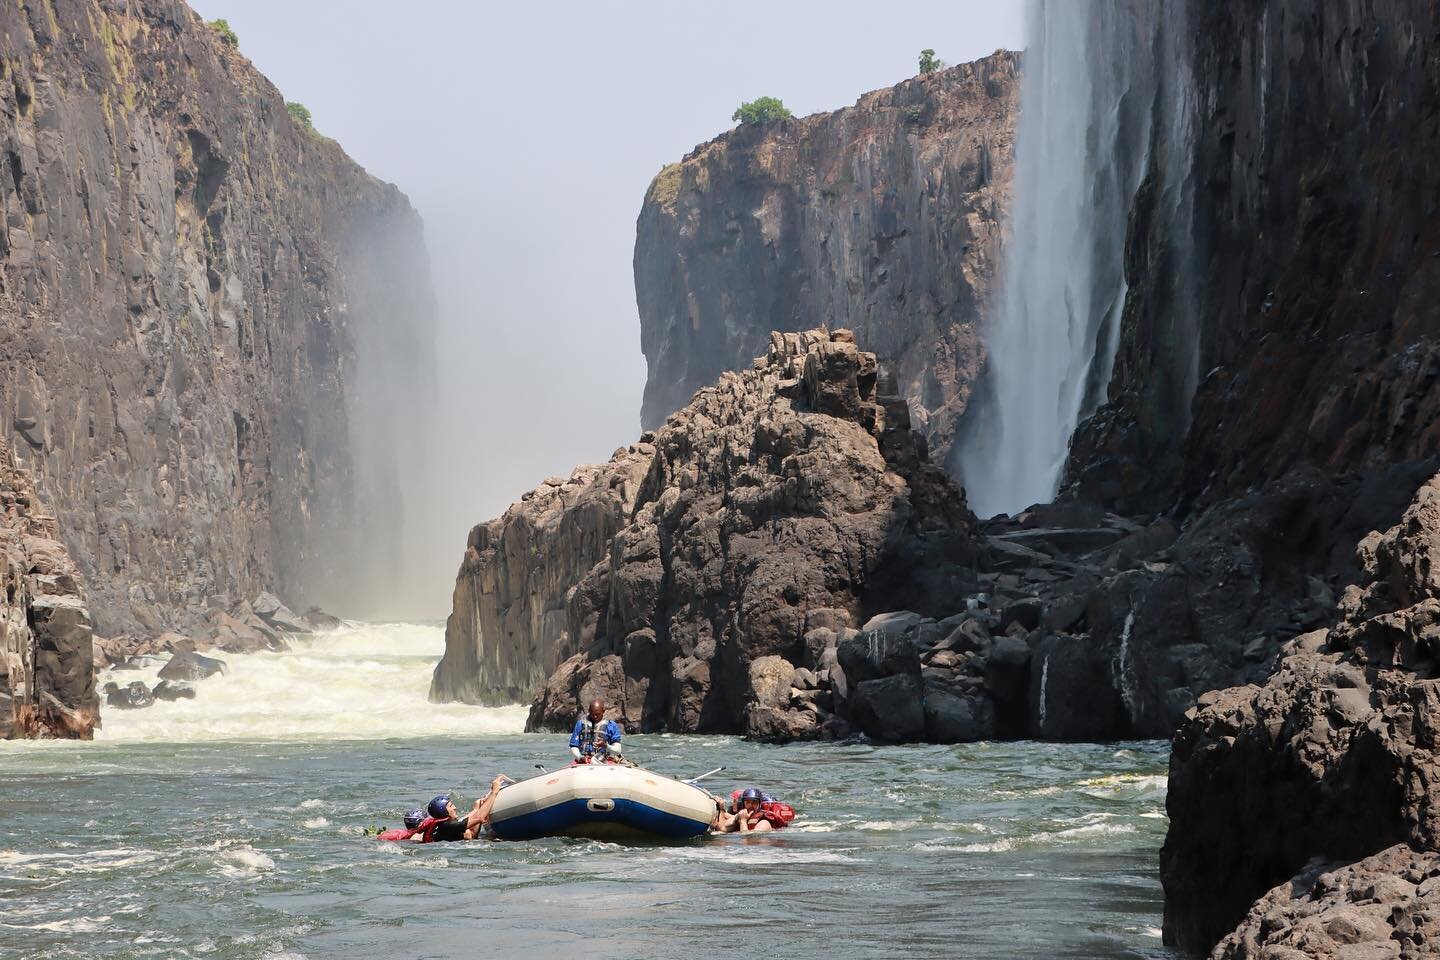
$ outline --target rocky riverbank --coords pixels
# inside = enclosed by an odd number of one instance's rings
[[[1287,641],[1276,671],[1262,682],[1207,694],[1179,727],[1172,754],[1168,808],[1172,825],[1162,855],[1167,939],[1189,950],[1207,950],[1230,931],[1265,890],[1302,872],[1313,858],[1344,864],[1375,855],[1400,842],[1424,851],[1440,850],[1440,767],[1435,732],[1440,713],[1439,647],[1440,605],[1440,475],[1423,484],[1397,525],[1361,539],[1355,554],[1365,579],[1342,592],[1330,623]],[[1390,866],[1369,862],[1351,871],[1366,874],[1413,873],[1411,858],[1390,856]],[[1235,957],[1253,932],[1240,932],[1226,949]],[[1275,908],[1273,895],[1257,910]],[[1312,884],[1295,881],[1297,892]]]

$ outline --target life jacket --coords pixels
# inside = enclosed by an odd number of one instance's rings
[[[377,840],[390,841],[401,841],[408,840],[417,835],[422,835],[421,842],[431,842],[434,827],[439,821],[434,818],[426,817],[418,827],[412,830],[407,828],[396,828],[384,831],[377,835]]]
[[[783,828],[795,818],[794,808],[789,804],[778,800],[768,794],[762,794],[763,799],[759,810],[748,818],[752,827],[762,819],[769,821],[774,829]],[[732,812],[739,813],[744,809],[740,799],[742,790],[736,789],[730,796]]]

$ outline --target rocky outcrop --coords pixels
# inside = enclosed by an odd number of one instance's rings
[[[1425,199],[1440,190],[1440,169],[1430,160],[1440,139],[1440,75],[1430,66],[1440,51],[1440,13],[1432,4],[1348,4],[1303,0],[1209,0],[1178,5],[1145,2],[1158,16],[1120,18],[1120,28],[1164,30],[1185,45],[1187,103],[1204,105],[1187,122],[1159,123],[1150,173],[1134,199],[1126,255],[1128,293],[1108,403],[1074,438],[1068,476],[1079,494],[1123,511],[1160,510],[1232,497],[1307,463],[1332,472],[1367,471],[1440,454],[1440,316],[1432,307],[1440,280],[1440,243]],[[1195,201],[1184,204],[1160,184],[1179,180]],[[1162,168],[1166,162],[1184,167],[1179,178]]]
[[[603,696],[629,730],[724,731],[780,739],[833,735],[848,721],[834,712],[842,644],[875,611],[903,607],[933,614],[974,588],[975,545],[972,519],[952,482],[925,459],[923,439],[909,429],[907,409],[873,355],[858,349],[848,331],[775,334],[767,354],[742,373],[727,373],[646,439],[600,468],[584,468],[568,481],[550,481],[496,522],[476,529],[460,577],[443,660],[433,690],[523,690],[527,660],[559,659],[531,712],[530,728],[569,727],[579,700]],[[924,698],[917,687],[908,691],[918,710]],[[498,685],[494,679],[511,666],[516,669]]]
[[[1398,524],[1384,534],[1372,533],[1361,540],[1356,554],[1365,582],[1348,588],[1338,602],[1336,622],[1289,640],[1277,670],[1265,682],[1207,694],[1181,725],[1174,741],[1167,806],[1172,824],[1162,854],[1162,877],[1166,892],[1166,940],[1190,950],[1207,950],[1237,924],[1255,898],[1300,870],[1314,856],[1345,864],[1403,842],[1421,850],[1440,851],[1440,757],[1436,724],[1440,717],[1440,582],[1435,561],[1440,555],[1440,479],[1439,475],[1423,485]]]
[[[98,721],[98,704],[94,689],[92,635],[83,582],[61,539],[58,521],[42,503],[27,472],[19,468],[7,444],[0,439],[0,617],[0,739],[20,737],[90,738]]]
[[[496,706],[528,701],[561,661],[575,652],[567,621],[566,603],[570,590],[609,552],[611,540],[627,522],[655,450],[649,434],[638,443],[617,451],[609,464],[580,466],[567,478],[550,478],[495,520],[472,528],[454,591],[452,612],[447,621],[445,652],[434,673],[430,693],[431,701],[458,701]]]
[[[1418,852],[1399,844],[1353,865],[1313,863],[1291,880],[1276,887],[1257,902],[1239,928],[1223,940],[1211,955],[1213,960],[1347,960],[1351,958],[1387,958],[1413,960],[1435,956],[1440,936],[1440,854]]]
[[[62,521],[62,534],[88,586],[97,627],[105,634],[159,632],[205,610],[210,596],[253,597],[278,583],[293,597],[313,596],[321,583],[360,582],[355,560],[384,551],[386,514],[363,499],[399,500],[395,483],[361,491],[353,467],[357,442],[374,424],[357,420],[354,407],[366,376],[382,377],[356,345],[381,344],[380,361],[422,368],[429,351],[430,294],[419,220],[399,191],[368,176],[334,143],[291,121],[279,92],[179,0],[31,0],[0,9],[0,146],[5,174],[0,183],[0,417],[17,455]],[[355,516],[366,517],[368,550],[360,550]]]
[[[772,331],[800,331],[823,322],[853,328],[861,342],[893,362],[897,386],[940,461],[983,361],[982,332],[1007,212],[1018,95],[1019,54],[1000,50],[988,58],[905,81],[833,113],[740,127],[696,148],[679,163],[666,166],[651,184],[639,217],[634,264],[642,343],[649,368],[641,417],[644,428],[654,428],[723,372],[742,369],[765,350]]]

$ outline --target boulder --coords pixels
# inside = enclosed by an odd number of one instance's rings
[[[300,617],[310,629],[310,632],[325,632],[339,629],[343,624],[342,620],[318,608],[311,606]]]
[[[159,679],[166,680],[193,682],[227,671],[225,661],[204,656],[193,652],[181,652],[173,655],[158,674]]]
[[[748,668],[749,683],[746,693],[748,704],[759,707],[781,707],[788,702],[790,691],[797,669],[782,657],[771,655],[752,661]]]
[[[1402,843],[1349,865],[1316,860],[1310,863],[1294,877],[1272,889],[1255,903],[1237,929],[1225,937],[1211,954],[1212,960],[1355,960],[1388,958],[1414,960],[1435,956],[1440,940],[1440,853],[1415,851]]]
[[[283,633],[298,634],[308,634],[313,631],[309,622],[289,609],[272,593],[266,592],[261,594],[250,606],[262,621],[272,629]]]
[[[1007,632],[1012,624],[1019,624],[1026,632],[1038,629],[1045,607],[1039,597],[1031,596],[1018,599],[1004,607],[1001,613],[999,626],[1002,633]]]
[[[924,717],[926,740],[936,743],[959,743],[993,739],[998,731],[994,707],[987,695],[966,696],[951,687],[932,681],[925,681]]]
[[[1192,951],[1207,951],[1238,924],[1257,897],[1296,874],[1316,855],[1340,862],[1360,860],[1402,842],[1420,849],[1440,849],[1440,804],[1434,784],[1440,783],[1440,680],[1436,679],[1435,637],[1440,636],[1440,590],[1429,557],[1440,538],[1440,479],[1439,475],[1423,485],[1399,522],[1382,535],[1366,537],[1358,550],[1366,579],[1342,597],[1333,626],[1283,645],[1286,653],[1266,682],[1203,694],[1178,728],[1173,744],[1167,804],[1171,824],[1161,855],[1166,941]]]
[[[926,732],[926,718],[921,680],[918,674],[898,674],[855,684],[851,691],[850,708],[854,722],[865,734],[877,741],[893,743],[913,742],[924,739]]]
[[[902,636],[910,633],[925,619],[922,615],[909,611],[899,611],[879,614],[868,619],[861,629],[865,632],[876,633],[881,633],[894,636]]]
[[[138,709],[152,706],[156,699],[143,682],[136,680],[122,687],[114,683],[107,683],[102,691],[105,695],[105,706],[120,709]]]
[[[907,637],[886,633],[862,632],[837,644],[836,651],[839,664],[850,685],[898,674],[918,675],[920,668],[919,654],[914,644]]]
[[[192,683],[183,681],[161,680],[151,691],[156,700],[175,701],[183,699],[195,699],[198,690]]]

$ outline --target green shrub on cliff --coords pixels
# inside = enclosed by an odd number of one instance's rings
[[[732,116],[732,120],[744,124],[763,124],[794,116],[779,98],[764,96],[750,102],[743,102]]]
[[[935,50],[927,48],[921,51],[919,57],[919,71],[921,75],[932,73],[945,67],[945,62],[935,56]]]
[[[222,18],[207,22],[208,26],[216,31],[223,43],[232,48],[238,48],[238,37],[229,24],[227,20]]]
[[[308,131],[314,131],[311,112],[300,102],[286,102],[286,109],[289,115],[298,123]]]

